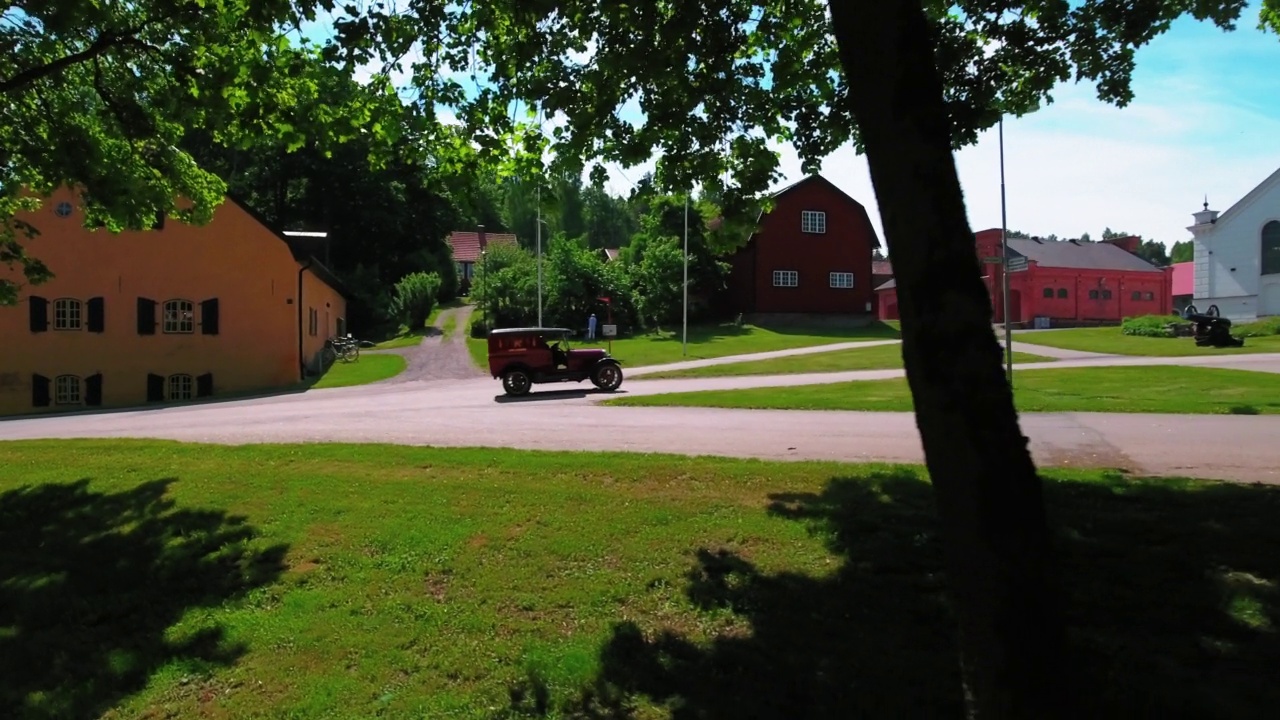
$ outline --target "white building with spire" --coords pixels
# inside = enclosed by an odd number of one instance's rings
[[[1217,305],[1221,315],[1236,321],[1251,321],[1263,316],[1280,315],[1280,168],[1245,196],[1221,214],[1210,209],[1207,198],[1201,211],[1193,213],[1195,224],[1187,228],[1193,236],[1194,252],[1194,303],[1202,313],[1211,305]]]

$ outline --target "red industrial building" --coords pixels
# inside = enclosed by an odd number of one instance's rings
[[[751,313],[870,314],[873,308],[872,252],[880,246],[865,207],[820,175],[812,175],[775,193],[773,210],[761,218],[756,232],[745,245],[729,259],[732,269],[727,296],[736,311]]]
[[[1172,310],[1172,269],[1155,267],[1135,254],[1142,239],[1131,236],[1099,242],[1082,242],[1073,240],[1009,239],[1009,302],[1011,322],[1031,324],[1038,318],[1083,324],[1121,321],[1125,317],[1153,314],[1169,314]],[[994,302],[994,322],[1003,322],[1001,246],[1001,229],[991,229],[975,233],[977,255],[983,262],[983,279]],[[895,280],[891,280],[877,287],[879,319],[898,319],[898,307]]]

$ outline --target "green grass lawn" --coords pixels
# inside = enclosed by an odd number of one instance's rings
[[[357,361],[348,363],[339,361],[335,362],[330,368],[312,387],[317,388],[333,388],[368,384],[393,377],[406,369],[406,359],[398,354],[380,354],[362,353]]]
[[[1157,356],[1180,356],[1280,352],[1280,335],[1275,335],[1245,338],[1245,347],[1225,349],[1197,347],[1191,338],[1157,338],[1123,335],[1118,327],[1101,327],[1097,328],[1077,328],[1047,331],[1014,332],[1014,340],[1038,345],[1073,350],[1124,355]]]
[[[1193,367],[1150,366],[1046,369],[1015,371],[1015,400],[1020,412],[1118,412],[1204,414],[1280,414],[1280,376],[1263,372]],[[615,398],[605,404],[636,406],[693,406],[768,409],[882,411],[911,411],[913,405],[905,379],[895,379],[738,390],[706,391]]]
[[[0,706],[3,718],[132,717],[660,718],[961,717],[953,615],[948,606],[932,491],[917,468],[616,455],[329,445],[224,447],[141,441],[49,441],[0,444]],[[1280,621],[1280,488],[1131,478],[1116,473],[1051,474],[1046,495],[1060,557],[1062,600],[1072,622],[1064,683],[1084,694],[1092,717],[1257,717],[1280,702],[1275,673]]]
[[[751,361],[654,373],[642,375],[646,379],[657,379],[815,373],[898,368],[903,367],[900,344],[893,344],[755,361]],[[1015,351],[1013,358],[1014,363],[1050,362],[1054,359]]]
[[[612,341],[612,354],[626,366],[637,367],[760,352],[772,351],[859,340],[896,339],[900,335],[895,324],[873,323],[869,326],[860,328],[820,327],[764,327],[728,324],[690,326],[688,340],[688,355],[682,355],[682,338],[680,330],[655,332]],[[472,356],[480,367],[487,367],[487,351],[482,340],[469,341]],[[574,347],[608,347],[606,340],[584,341],[580,334],[570,342]]]

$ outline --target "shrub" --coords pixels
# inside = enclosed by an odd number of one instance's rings
[[[441,282],[438,274],[417,272],[405,276],[395,284],[391,305],[392,312],[404,321],[410,331],[418,330],[424,327],[434,307]]]
[[[1176,336],[1168,327],[1171,323],[1182,323],[1186,321],[1176,315],[1147,315],[1143,316],[1126,318],[1122,322],[1121,330],[1122,334],[1126,335],[1150,337],[1171,338]]]
[[[482,312],[477,309],[472,315],[469,321],[468,332],[469,336],[473,338],[486,338],[491,328],[489,323]]]

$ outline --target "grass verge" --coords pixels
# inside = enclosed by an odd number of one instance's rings
[[[338,361],[311,387],[316,388],[331,388],[364,385],[393,377],[406,369],[406,358],[398,354],[374,354],[366,353],[361,355],[358,361],[349,363]]]
[[[719,325],[690,326],[688,340],[688,355],[682,355],[682,337],[680,331],[661,331],[612,341],[612,354],[627,366],[636,367],[788,349],[859,340],[895,339],[901,336],[896,327],[881,323],[873,323],[866,327],[788,327],[782,326],[764,327],[749,325],[738,326],[730,323]],[[604,347],[608,344],[602,340],[587,342],[577,338],[573,344]]]
[[[1020,412],[1113,412],[1203,414],[1280,414],[1280,378],[1276,374],[1238,370],[1194,367],[1151,366],[1045,369],[1026,370],[1015,374],[1015,401]],[[608,404],[634,406],[686,406],[799,410],[912,411],[913,405],[905,378],[738,390],[724,390],[621,397],[604,402]]]
[[[1015,331],[1014,340],[1037,345],[1072,350],[1123,355],[1154,356],[1181,356],[1280,352],[1280,335],[1265,335],[1246,338],[1244,348],[1225,348],[1197,347],[1191,337],[1173,338],[1164,338],[1122,334],[1120,327],[1101,327],[1097,328],[1078,328],[1043,331]],[[1250,331],[1248,326],[1241,326],[1246,333]],[[1243,332],[1232,332],[1239,337]]]
[[[430,717],[435,718],[670,717],[674,706],[691,717],[958,717],[964,714],[932,491],[918,468],[643,456],[329,445],[224,447],[141,441],[47,441],[4,444],[0,476],[0,608],[0,715],[7,717]],[[1060,583],[1071,629],[1063,682],[1083,695],[1094,717],[1251,717],[1280,702],[1274,671],[1280,619],[1280,488],[1131,478],[1115,473],[1052,473],[1045,492],[1060,559]]]
[[[644,374],[644,379],[664,379],[764,375],[778,375],[902,368],[901,345],[892,344],[763,360],[742,362]],[[1014,363],[1050,362],[1055,359],[1025,353],[1013,352]]]

